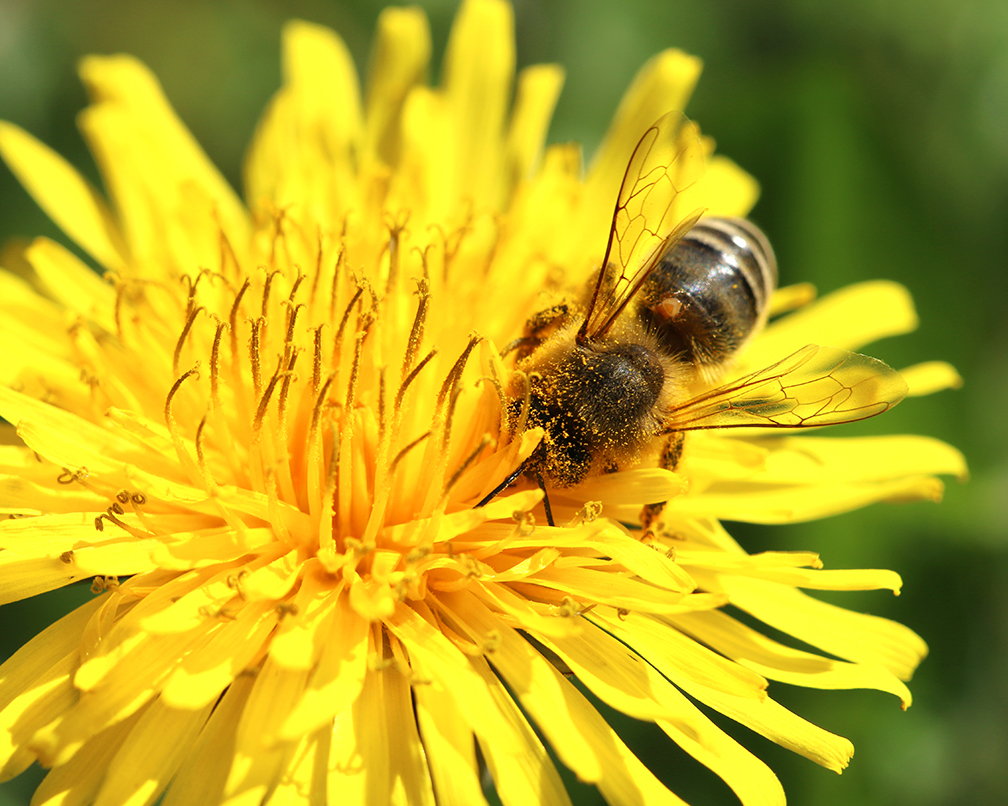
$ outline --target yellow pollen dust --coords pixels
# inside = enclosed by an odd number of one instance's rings
[[[445,313],[468,304],[450,289],[453,267],[488,266],[493,246],[466,243],[469,225],[445,235],[435,228],[430,243],[416,244],[405,214],[385,216],[385,230],[376,233],[347,219],[339,236],[321,232],[311,239],[292,213],[275,214],[254,244],[268,259],[250,270],[221,231],[220,266],[168,282],[116,276],[117,361],[105,350],[107,417],[166,456],[155,511],[168,501],[183,504],[193,516],[192,528],[228,529],[239,544],[255,549],[266,527],[280,550],[295,551],[300,563],[314,557],[328,573],[355,572],[393,587],[401,600],[436,543],[443,542],[441,557],[453,551],[440,537],[440,521],[447,513],[468,510],[521,462],[514,451],[496,451],[508,417],[498,353],[486,339],[446,322]],[[142,538],[178,531],[147,505],[149,493],[124,489],[94,523],[99,532],[115,526]],[[159,386],[164,427],[136,412],[151,413]],[[65,470],[59,481],[86,484],[87,470]],[[434,349],[432,334],[451,351]],[[478,513],[470,527],[486,519]]]

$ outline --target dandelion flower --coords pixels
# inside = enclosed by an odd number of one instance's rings
[[[440,87],[423,84],[431,51],[427,22],[416,7],[383,12],[363,97],[346,47],[331,30],[297,21],[283,31],[284,82],[256,131],[246,162],[244,201],[232,191],[173,112],[149,70],[128,56],[87,58],[80,67],[91,101],[79,123],[100,169],[107,198],[49,149],[12,124],[0,124],[0,154],[40,204],[101,273],[46,238],[5,254],[0,283],[0,412],[24,444],[0,446],[2,601],[9,602],[89,579],[96,597],[43,631],[0,668],[0,756],[5,780],[37,761],[50,769],[32,802],[118,804],[483,803],[483,765],[504,804],[570,802],[547,749],[612,803],[680,802],[630,751],[566,673],[616,710],[651,722],[726,781],[745,804],[784,802],[774,773],[706,717],[698,702],[831,769],[846,766],[852,745],[782,708],[767,693],[768,680],[820,688],[877,688],[910,702],[905,681],[927,650],[919,637],[898,624],[816,601],[801,589],[899,589],[899,578],[888,571],[825,571],[813,553],[745,553],[719,519],[774,523],[823,517],[875,501],[939,496],[938,474],[964,474],[961,455],[935,440],[909,436],[853,439],[712,432],[691,435],[676,473],[642,466],[598,477],[555,496],[556,527],[543,524],[540,489],[522,482],[475,507],[534,451],[542,430],[511,433],[509,365],[498,352],[541,306],[541,290],[581,286],[600,260],[623,171],[640,133],[667,110],[682,109],[699,74],[699,60],[674,50],[653,58],[636,78],[587,172],[575,145],[543,146],[563,72],[550,64],[520,71],[511,104],[515,60],[510,7],[496,0],[467,0],[454,21]],[[738,372],[767,365],[810,341],[846,349],[914,327],[907,292],[891,283],[871,283],[842,291],[775,321],[739,358]],[[744,216],[756,198],[756,183],[726,158],[709,155],[706,170],[710,212]],[[912,394],[954,383],[951,367],[927,363],[905,373]],[[821,652],[792,648],[758,632],[759,621]],[[801,286],[777,293],[775,311],[810,301]],[[641,507],[667,499],[660,522],[642,531]],[[754,619],[743,624],[723,608],[729,603]]]

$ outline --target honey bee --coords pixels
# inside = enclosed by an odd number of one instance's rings
[[[516,429],[542,428],[545,435],[532,456],[480,504],[484,504],[522,474],[535,478],[541,487],[572,487],[593,475],[631,464],[661,439],[660,464],[674,470],[687,431],[731,427],[805,428],[862,420],[888,410],[905,396],[907,387],[900,375],[875,358],[812,344],[766,368],[711,389],[741,346],[765,324],[777,279],[776,260],[767,239],[753,224],[741,219],[702,218],[701,190],[705,155],[696,126],[676,112],[661,117],[643,135],[629,161],[616,202],[608,243],[601,265],[579,301],[558,304],[534,315],[514,345],[518,350],[517,368],[526,379],[524,388],[514,390],[512,413]],[[552,526],[552,514],[545,498],[547,518]]]

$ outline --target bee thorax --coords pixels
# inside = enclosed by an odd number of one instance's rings
[[[648,417],[659,401],[665,380],[665,371],[659,358],[653,351],[640,344],[621,342],[601,348],[577,348],[560,369],[560,375],[570,381],[561,385],[558,403],[577,417],[596,439],[615,448],[628,447],[646,437]]]

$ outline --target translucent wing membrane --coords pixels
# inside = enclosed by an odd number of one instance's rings
[[[649,273],[703,214],[702,186],[704,155],[698,128],[679,112],[665,114],[647,130],[639,142],[629,162],[618,197],[605,256],[588,312],[578,334],[578,341],[591,341],[605,335],[614,321],[643,283]]]
[[[732,427],[772,427],[795,428],[821,426],[857,421],[882,413],[903,399],[908,390],[905,381],[896,371],[877,359],[829,347],[808,345],[790,356],[766,368],[692,399],[672,412],[668,422],[668,432],[676,431]]]

